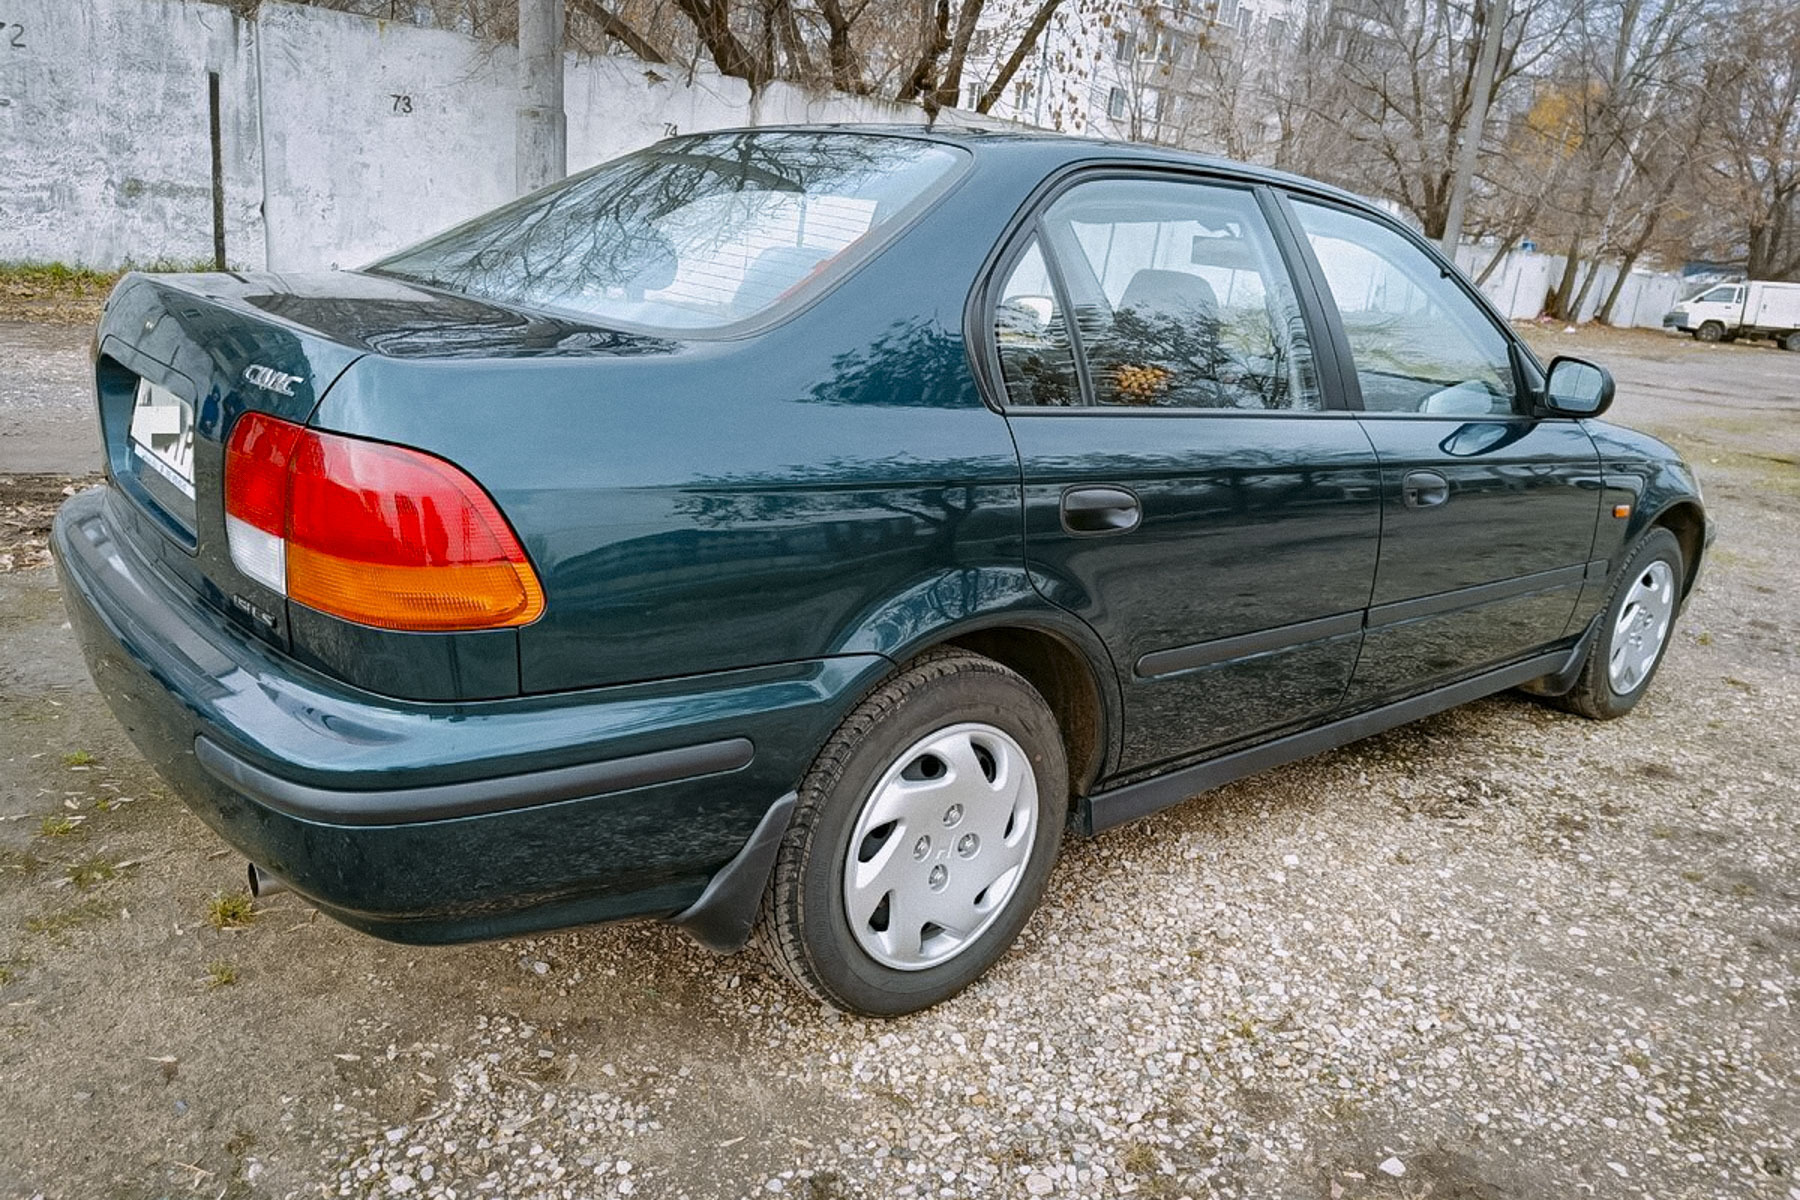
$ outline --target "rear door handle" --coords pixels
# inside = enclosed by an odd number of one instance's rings
[[[1450,498],[1450,485],[1445,477],[1435,472],[1422,470],[1408,473],[1402,481],[1402,499],[1406,506],[1416,508],[1428,508],[1444,504]]]
[[[1070,534],[1101,534],[1130,532],[1139,525],[1142,515],[1141,505],[1136,495],[1126,489],[1107,486],[1087,486],[1067,489],[1062,495],[1060,511],[1062,525]]]

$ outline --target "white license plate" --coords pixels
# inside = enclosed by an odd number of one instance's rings
[[[192,404],[165,388],[140,379],[129,431],[132,451],[139,461],[171,484],[191,500],[195,494],[193,480],[194,426]]]

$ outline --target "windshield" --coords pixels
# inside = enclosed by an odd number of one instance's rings
[[[808,294],[822,277],[836,274],[935,195],[966,156],[948,147],[916,139],[825,131],[741,131],[668,141],[592,169],[377,262],[370,271],[499,302],[568,312],[601,321],[661,329],[698,330],[737,324],[795,295]]]

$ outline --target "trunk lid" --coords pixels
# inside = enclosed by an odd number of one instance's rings
[[[224,445],[237,418],[257,411],[304,425],[332,385],[360,358],[371,353],[393,358],[497,358],[634,354],[655,340],[517,310],[358,272],[311,274],[127,275],[109,299],[97,336],[96,382],[108,473],[126,502],[116,505],[126,536],[166,573],[234,622],[281,649],[293,650],[286,598],[236,570],[229,552],[224,521],[223,482]]]

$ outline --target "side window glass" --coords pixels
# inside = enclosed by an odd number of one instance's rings
[[[1043,229],[1064,277],[1097,404],[1235,410],[1318,410],[1322,402],[1305,328],[1291,282],[1252,193],[1244,189],[1174,181],[1115,179],[1079,185],[1057,200],[1046,215]]]
[[[1515,394],[1507,339],[1472,299],[1440,271],[1439,265],[1397,232],[1378,223],[1334,208],[1296,200],[1294,205],[1342,318],[1367,411],[1421,413],[1461,416],[1512,414]]]
[[[994,330],[1008,401],[1015,406],[1070,406],[1082,403],[1067,326],[1040,247],[1035,238],[1010,272],[995,306]]]

